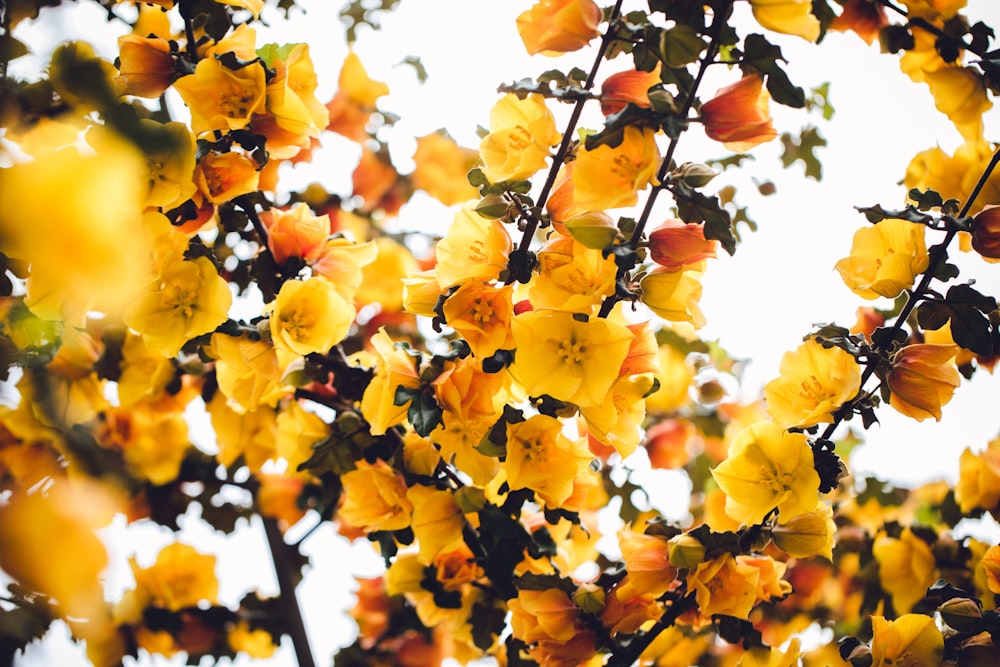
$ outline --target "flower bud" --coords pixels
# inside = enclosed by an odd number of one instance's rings
[[[610,216],[602,212],[588,212],[569,219],[564,224],[568,234],[581,244],[587,248],[600,250],[609,246],[618,237],[618,230]]]
[[[865,644],[857,644],[845,659],[854,667],[871,667],[873,660],[872,653],[870,647]]]
[[[987,205],[972,220],[972,248],[987,260],[1000,260],[1000,205]]]
[[[671,566],[681,569],[693,569],[704,560],[706,550],[704,545],[696,538],[689,534],[683,533],[668,540],[668,555]]]
[[[578,586],[572,597],[573,603],[585,613],[595,613],[601,611],[605,605],[605,592],[599,585],[592,583],[583,583]]]
[[[972,633],[980,631],[983,627],[981,610],[979,605],[975,600],[968,598],[953,598],[940,605],[938,609],[944,622],[949,626],[963,633],[967,632]]]
[[[658,264],[670,269],[674,269],[716,256],[717,241],[705,239],[704,226],[699,224],[689,224],[677,219],[668,219],[649,234],[649,246],[651,259]]]
[[[792,517],[789,521],[777,525],[772,528],[772,539],[777,546],[791,556],[797,558],[806,558],[816,555],[820,555],[832,560],[832,526],[830,520],[818,513],[806,513]]]
[[[483,217],[493,219],[498,219],[504,217],[508,212],[510,204],[502,195],[496,194],[491,194],[484,197],[475,207],[475,211]]]
[[[681,165],[674,173],[675,177],[689,187],[694,188],[702,187],[707,184],[717,176],[717,172],[712,169],[707,165],[700,163],[692,163],[688,162]]]
[[[959,348],[954,345],[915,344],[904,347],[894,355],[892,368],[887,375],[887,383],[891,392],[890,403],[897,411],[921,421],[929,416],[939,421],[941,417],[941,407],[950,401],[956,388],[960,385],[961,378],[952,361]]]

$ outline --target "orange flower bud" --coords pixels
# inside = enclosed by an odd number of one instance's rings
[[[895,354],[892,367],[887,376],[887,383],[891,392],[890,403],[897,411],[921,421],[929,416],[939,421],[941,417],[941,407],[950,401],[954,391],[960,384],[960,376],[952,361],[958,349],[953,345],[914,344],[904,347]]]
[[[866,339],[871,340],[871,336],[874,331],[885,324],[885,317],[875,309],[870,307],[859,307],[856,312],[857,320],[855,324],[849,329],[851,333],[864,335]]]
[[[327,215],[313,216],[307,205],[301,202],[289,211],[275,209],[262,213],[261,217],[268,231],[268,245],[276,262],[283,265],[291,256],[309,260],[319,257],[330,231],[330,221]]]
[[[771,140],[777,136],[777,132],[773,126],[769,111],[768,96],[763,87],[763,77],[758,74],[748,74],[739,81],[718,91],[715,97],[701,106],[701,118],[708,136],[713,139],[722,142],[727,149],[738,152],[745,151],[752,147]]]
[[[867,43],[871,44],[878,35],[880,29],[889,23],[883,7],[869,0],[847,0],[840,15],[831,22],[828,29],[838,31],[852,30]]]
[[[662,266],[669,268],[677,268],[716,256],[717,241],[705,239],[703,225],[685,223],[676,219],[669,219],[649,234],[649,244],[651,260]]]
[[[174,60],[170,52],[169,42],[165,39],[154,37],[143,37],[133,34],[120,36],[118,41],[120,53],[118,84],[118,92],[122,95],[132,95],[148,98],[158,98],[170,85],[175,73]]]
[[[517,17],[518,31],[529,55],[539,54],[552,56],[577,50],[583,47],[599,34],[597,27],[602,19],[602,9],[592,0],[541,0]]]
[[[1000,205],[987,205],[973,218],[972,229],[972,248],[988,261],[1000,260]]]
[[[653,86],[660,83],[659,66],[652,71],[648,72],[636,70],[631,70],[613,74],[606,79],[601,88],[600,102],[602,113],[606,116],[619,112],[629,103],[644,108],[650,107],[647,91]]]

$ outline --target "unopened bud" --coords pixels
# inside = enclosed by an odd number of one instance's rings
[[[694,188],[702,187],[707,184],[717,176],[717,172],[706,165],[701,163],[692,163],[688,162],[681,165],[674,173],[674,177],[682,182],[689,187]]]
[[[502,195],[496,194],[489,194],[480,201],[475,207],[475,211],[484,217],[492,219],[498,219],[504,217],[509,210],[510,204]]]
[[[979,604],[975,600],[968,598],[953,598],[941,604],[938,609],[944,622],[950,627],[964,633],[976,633],[983,630],[982,614]]]
[[[1000,205],[987,205],[973,218],[971,231],[973,249],[985,258],[990,259],[1000,260]]]
[[[831,525],[827,518],[817,513],[805,513],[791,518],[789,521],[774,526],[771,531],[773,540],[776,545],[791,556],[797,558],[806,558],[816,555],[820,555],[832,560],[832,552]]]
[[[455,503],[464,514],[474,513],[482,510],[485,505],[485,493],[483,489],[470,486],[464,486],[454,493]]]
[[[619,232],[610,216],[602,212],[588,212],[571,218],[565,221],[564,225],[569,235],[587,248],[600,250],[609,246],[617,237]]]
[[[698,539],[687,533],[683,533],[672,538],[668,542],[668,557],[671,565],[680,569],[693,569],[704,560],[706,550],[704,546]]]
[[[573,603],[585,613],[595,613],[601,611],[605,605],[605,592],[599,585],[592,583],[583,583],[578,586],[572,597]]]

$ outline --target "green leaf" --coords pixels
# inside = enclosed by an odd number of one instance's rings
[[[933,190],[929,189],[922,191],[917,188],[912,188],[908,194],[908,198],[913,201],[918,210],[925,211],[942,206],[943,200],[939,193]]]
[[[442,421],[443,412],[432,393],[425,391],[421,391],[413,398],[407,413],[408,419],[418,434],[424,437],[428,436]],[[404,389],[400,386],[397,390],[397,401],[398,399],[398,389]]]
[[[762,35],[754,33],[747,36],[744,42],[744,51],[741,65],[746,72],[746,65],[767,75],[766,86],[775,102],[795,108],[803,108],[806,103],[805,94],[803,89],[792,84],[784,70],[778,65],[778,61],[785,62],[780,48],[770,43]]]
[[[981,356],[987,357],[992,355],[993,349],[989,320],[974,306],[967,304],[960,304],[952,307],[951,326],[952,337],[956,344]]]
[[[696,61],[701,53],[706,47],[704,40],[691,26],[681,23],[668,30],[663,31],[660,35],[660,56],[663,63],[669,67],[681,67]]]
[[[983,313],[989,313],[997,309],[997,302],[993,297],[987,296],[980,293],[969,285],[957,285],[950,288],[947,293],[946,298],[947,302],[952,305],[961,304],[968,304],[974,307]]]
[[[787,168],[797,161],[802,161],[805,167],[805,175],[819,181],[822,176],[822,165],[814,153],[814,149],[828,145],[826,141],[819,133],[817,128],[810,126],[803,129],[797,140],[789,133],[783,133],[780,138],[784,148],[781,158],[783,166]]]
[[[684,221],[690,223],[697,223],[704,222],[704,234],[706,239],[718,240],[729,254],[734,255],[736,248],[736,239],[734,233],[730,214],[722,208],[716,196],[708,196],[680,185],[677,185],[671,189],[675,196],[677,204],[678,216]]]
[[[946,303],[934,301],[925,301],[916,309],[917,321],[922,330],[935,330],[939,329],[946,324],[951,317],[951,310]]]
[[[477,602],[473,604],[472,611],[470,617],[473,641],[477,648],[485,651],[490,648],[505,626],[506,610],[492,605],[484,605]]]

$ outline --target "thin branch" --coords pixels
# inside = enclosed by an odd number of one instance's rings
[[[296,595],[296,584],[292,574],[299,566],[290,557],[290,551],[297,549],[285,542],[275,519],[262,517],[268,544],[272,557],[279,586],[279,606],[285,625],[285,629],[291,638],[299,667],[315,667],[316,663],[312,654],[301,611]]]

